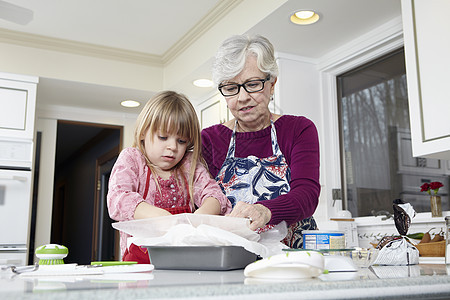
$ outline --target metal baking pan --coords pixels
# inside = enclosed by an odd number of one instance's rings
[[[246,250],[242,247],[238,246],[142,246],[148,249],[150,263],[154,265],[155,269],[190,270],[209,270],[214,271],[227,270],[242,269],[257,259],[257,255]]]

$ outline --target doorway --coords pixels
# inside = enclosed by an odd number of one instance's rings
[[[111,222],[108,218],[106,207],[107,177],[122,147],[123,127],[103,124],[63,121],[58,121],[57,130],[55,168],[51,239],[51,243],[61,244],[69,248],[69,255],[64,259],[66,263],[88,264],[98,258],[98,247],[108,249],[109,257],[105,254],[101,259],[118,259],[114,254],[118,253],[117,240],[113,230],[108,231],[111,226]],[[103,188],[104,201],[99,193]],[[98,183],[100,179],[100,187]]]

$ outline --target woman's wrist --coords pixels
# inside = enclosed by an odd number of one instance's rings
[[[257,203],[255,204],[254,205],[255,209],[258,211],[261,219],[261,223],[259,227],[265,226],[271,220],[272,214],[271,210],[262,204]]]

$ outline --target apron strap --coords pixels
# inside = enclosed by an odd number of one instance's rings
[[[273,121],[271,119],[271,138],[273,155],[275,156],[279,156],[283,155],[279,147],[277,140],[277,136],[275,126]]]
[[[148,173],[147,171],[146,183],[143,197],[144,201],[145,200],[147,196],[149,187],[149,184],[151,172],[150,168],[149,168],[147,164]]]
[[[189,209],[189,213],[195,210],[195,206],[192,200],[192,205],[193,209],[190,208],[191,200],[189,190],[189,185],[186,178],[182,172],[181,171],[181,176],[182,176],[184,181],[187,194],[187,199],[186,203]]]
[[[235,139],[237,123],[237,119],[236,118],[234,127],[230,141],[228,150],[227,154],[226,159],[230,158],[234,158],[235,156]]]

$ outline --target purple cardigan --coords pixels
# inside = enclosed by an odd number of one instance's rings
[[[313,122],[306,118],[298,116],[284,115],[274,122],[279,146],[286,159],[291,171],[290,192],[274,199],[257,202],[271,209],[272,217],[268,224],[277,224],[284,220],[289,224],[312,216],[318,204],[318,198],[320,193],[319,172],[319,144],[317,130]],[[228,127],[218,124],[202,130],[202,153],[212,175],[216,177],[226,157],[232,133]],[[235,153],[236,157],[245,157],[252,155],[262,158],[273,155],[271,144],[271,126],[256,132],[236,133],[236,146]]]

